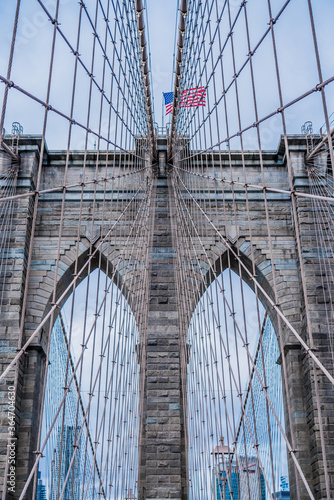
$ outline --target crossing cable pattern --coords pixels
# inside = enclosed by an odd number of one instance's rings
[[[2,319],[2,342],[8,347],[2,360],[1,379],[3,386],[15,385],[15,404],[19,415],[30,407],[34,428],[30,444],[17,418],[14,433],[16,455],[25,441],[30,457],[17,472],[16,491],[18,498],[35,498],[38,488],[38,471],[52,499],[117,498],[136,494],[140,443],[139,434],[143,384],[139,366],[144,370],[146,325],[148,294],[148,265],[152,190],[153,126],[142,1],[86,0],[75,4],[66,2],[37,0],[29,7],[36,10],[47,26],[46,34],[40,33],[41,67],[48,68],[42,76],[46,86],[36,84],[31,88],[29,79],[22,69],[27,52],[19,48],[17,39],[25,19],[26,7],[18,0],[13,15],[13,32],[7,67],[0,75],[4,87],[1,120],[2,171],[1,200],[3,238],[1,245]],[[24,142],[16,155],[11,146],[12,138],[4,133],[9,118],[25,106],[41,120],[34,126],[43,133],[36,139],[39,150],[36,161],[23,154]],[[58,149],[62,149],[62,168],[50,178],[44,176],[49,159],[46,141],[59,137]],[[29,363],[35,363],[34,376],[39,378],[40,394],[34,401],[22,402],[21,393],[27,393],[29,382],[21,377]],[[5,286],[14,271],[24,277],[24,286],[17,296]],[[2,499],[6,498],[10,485],[7,459],[2,470]],[[30,183],[17,187],[15,180],[18,172],[26,176],[32,164],[35,168]],[[29,227],[25,242],[20,243],[25,231],[13,233],[13,226],[27,223]],[[72,149],[79,149],[80,172],[72,165]],[[6,406],[2,404],[2,420],[8,419]],[[18,304],[16,314],[11,315],[13,301]],[[34,41],[25,49],[34,50]],[[65,73],[64,78],[59,86],[59,76]]]
[[[331,498],[330,396],[333,384],[333,155],[332,132],[327,104],[332,98],[334,78],[319,26],[332,11],[329,1],[324,10],[313,0],[181,0],[170,150],[172,198],[176,209],[174,228],[178,267],[177,281],[181,327],[183,391],[186,422],[190,498],[205,499],[212,493],[219,498],[248,498],[275,498],[281,475],[289,470],[291,491],[295,498]],[[17,41],[26,13],[26,4],[18,0],[11,11],[13,28],[6,67],[0,70],[3,101],[1,116],[1,205],[3,237],[1,241],[1,303],[4,350],[1,373],[4,394],[14,381],[17,413],[34,415],[36,428],[29,442],[30,462],[19,466],[18,498],[36,497],[39,471],[54,499],[136,497],[138,472],[145,363],[145,335],[148,310],[148,262],[152,224],[154,133],[142,2],[138,0],[85,0],[76,4],[58,0],[36,0],[34,4],[48,27],[37,39],[42,52],[35,51],[40,85],[25,80],[26,54]],[[302,389],[293,370],[293,352],[303,358],[303,371],[313,408],[312,457],[301,448],[303,431],[294,420],[299,402],[282,396]],[[14,149],[12,139],[3,131],[14,114],[26,108],[39,134],[37,155]],[[325,123],[326,135],[292,136],[303,107],[314,110],[318,123]],[[177,108],[180,93],[188,88],[206,87],[207,108]],[[295,17],[307,60],[300,56],[295,38],[286,48],[287,35],[297,32],[290,23]],[[313,68],[292,84],[287,61]],[[19,446],[27,446],[27,431],[17,418],[14,434]],[[46,144],[56,136],[64,155],[49,155]],[[7,455],[3,475],[3,500],[10,486]],[[321,461],[323,472],[313,477],[310,462]],[[38,372],[42,390],[33,392],[29,385]],[[270,147],[281,132],[279,151],[265,154]],[[9,287],[14,272],[22,285]],[[6,403],[1,405],[3,422],[7,417]],[[46,174],[51,164],[53,176]]]
[[[316,222],[316,247],[321,250],[322,257],[319,261],[320,271],[320,282],[318,285],[322,294],[322,300],[325,305],[325,313],[323,321],[323,328],[326,332],[328,336],[330,344],[330,352],[334,366],[333,312],[331,306],[333,303],[333,278],[334,274],[333,263],[333,187],[333,172],[331,164],[331,158],[329,153],[330,145],[327,144],[327,140],[321,139],[317,145],[312,142],[307,159],[307,165],[310,187],[310,191],[313,195],[312,202],[312,211],[314,214]]]
[[[178,288],[181,325],[184,405],[187,410],[187,433],[190,498],[206,499],[210,490],[218,498],[246,498],[275,498],[282,474],[287,474],[286,449],[288,454],[292,498],[315,498],[320,488],[324,497],[332,498],[333,488],[330,475],[333,466],[330,455],[330,437],[324,428],[332,417],[329,400],[324,399],[322,389],[326,386],[329,394],[333,394],[333,226],[332,209],[333,143],[327,104],[333,97],[333,75],[326,63],[327,51],[319,34],[331,7],[312,2],[276,1],[189,0],[181,2],[171,136],[169,156],[176,213],[175,226],[178,257]],[[290,398],[285,398],[285,420],[282,411],[282,393],[293,393],[291,362],[292,350],[302,348],[307,372],[313,381],[306,389],[312,393],[318,426],[315,439],[324,469],[322,478],[312,478],[301,449],[296,446],[296,431],[292,415],[296,408]],[[311,148],[304,136],[289,136],[288,131],[296,132],[295,120],[310,103],[322,111],[315,119],[325,124],[326,136],[313,135]],[[178,108],[179,95],[187,88],[206,88],[207,107]],[[269,159],[263,150],[277,147],[271,141],[282,133],[278,155]],[[299,274],[294,284],[282,265],[284,257],[288,267],[297,265]],[[284,251],[280,242],[280,221],[284,217],[291,229],[284,238]],[[303,82],[296,71],[292,82],[289,64],[292,60],[302,68]],[[279,356],[283,386],[277,383],[274,367]],[[278,177],[276,166],[285,166],[285,178]],[[283,36],[288,38],[289,48],[282,50]],[[264,324],[263,304],[270,315]],[[299,294],[305,306],[295,304]],[[239,477],[237,486],[231,482],[234,476]],[[246,283],[254,290],[253,299]],[[297,36],[304,45],[302,53]]]

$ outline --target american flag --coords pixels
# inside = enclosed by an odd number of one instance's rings
[[[205,87],[196,87],[198,88],[187,89],[183,90],[180,95],[179,100],[179,107],[189,107],[206,106],[206,92]],[[174,94],[172,91],[167,93],[163,93],[165,101],[166,111],[166,115],[172,112],[173,108]]]
[[[186,89],[181,92],[179,100],[179,107],[190,107],[205,106],[206,92],[205,87],[200,87],[196,88]]]
[[[171,111],[172,113],[174,97],[174,92],[169,92],[167,93],[163,93],[165,101],[166,111],[166,115],[168,115]]]

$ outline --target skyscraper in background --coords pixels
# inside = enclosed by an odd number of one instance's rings
[[[53,458],[51,464],[51,475],[49,500],[58,500],[58,491],[61,493],[65,484],[66,477],[69,470],[74,448],[73,446],[77,440],[77,437],[80,431],[80,426],[75,434],[75,427],[67,425],[64,425],[63,440],[61,440],[61,428],[58,429],[57,438],[57,445],[53,452]],[[81,447],[78,447],[75,457],[75,460],[65,487],[64,500],[69,500],[80,497],[83,483],[83,475],[81,469]],[[89,468],[89,464],[87,464],[88,470]]]
[[[45,493],[47,490],[47,496],[42,496],[40,500],[57,500],[63,489],[68,471],[71,470],[65,488],[63,500],[70,500],[81,498],[82,487],[86,488],[89,483],[86,499],[90,500],[93,495],[93,477],[89,478],[91,464],[92,450],[91,440],[87,439],[87,432],[85,427],[81,434],[78,449],[73,445],[77,444],[83,419],[82,410],[77,413],[77,396],[74,383],[67,399],[64,416],[64,424],[62,433],[62,414],[60,414],[52,432],[51,439],[45,452],[46,458],[40,466],[39,477],[43,479]],[[66,366],[68,365],[67,381],[72,375],[73,362],[70,355],[70,362],[67,364],[67,343],[66,334],[63,323],[58,316],[52,331],[50,350],[50,363],[45,398],[45,403],[43,419],[43,424],[52,421],[63,396],[63,389],[66,378]],[[76,450],[74,464],[70,467],[74,450]],[[42,440],[43,436],[44,427],[42,427]]]
[[[215,481],[216,488],[214,500],[242,500],[250,497],[253,500],[266,500],[266,491],[264,477],[256,458],[246,460],[245,457],[239,457],[237,464],[234,460],[230,465],[226,462],[220,461],[217,465]]]
[[[41,478],[41,473],[42,472],[38,471],[38,476],[37,493],[36,500],[45,500],[47,499],[46,494],[46,487],[43,483],[43,482]]]
[[[290,500],[290,492],[288,491],[280,491],[275,493],[275,499],[278,500]]]
[[[255,428],[258,445],[258,457],[261,463],[261,469],[263,490],[265,493],[263,498],[269,500],[277,492],[289,491],[288,480],[287,450],[286,444],[278,427],[277,419],[268,407],[266,397],[262,387],[266,385],[268,396],[271,400],[278,419],[284,429],[284,412],[280,352],[274,328],[268,316],[264,322],[261,345],[259,344],[255,358],[256,371],[252,370],[251,378],[245,390],[245,413],[248,424],[244,426],[244,431],[240,432],[236,447],[236,451],[239,457],[247,455],[249,465],[256,461],[251,458],[254,454],[254,442]],[[271,488],[275,483],[275,490],[268,491],[263,477]],[[273,454],[273,468],[269,458]],[[281,478],[285,478],[283,484]]]
[[[233,451],[225,445],[223,438],[213,452],[215,468],[214,479],[214,499],[235,500],[243,500],[248,497],[254,500],[268,500],[273,497],[286,500],[290,499],[289,488],[286,446],[280,432],[277,431],[277,423],[271,411],[268,413],[265,396],[262,387],[265,380],[268,386],[267,391],[274,404],[275,411],[282,423],[284,421],[283,410],[283,399],[280,360],[280,355],[275,331],[268,316],[263,325],[261,349],[257,348],[257,352],[255,356],[256,374],[254,369],[245,389],[245,413],[248,424],[244,426],[244,430],[238,434],[236,441],[237,443]],[[271,452],[268,436],[268,419],[270,422],[271,446],[274,451],[274,475],[275,491],[269,491],[266,487],[265,476],[268,484],[273,485],[272,470],[269,458]],[[254,444],[251,431],[254,435],[254,428],[257,432],[258,448],[259,457],[254,457]]]

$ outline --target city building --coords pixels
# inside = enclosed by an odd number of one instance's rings
[[[75,443],[75,426],[65,425],[63,432],[63,440],[61,440],[61,428],[58,429],[56,447],[53,452],[53,458],[51,464],[51,480],[49,500],[57,500],[58,496],[58,490],[61,493],[65,484],[65,480],[69,469],[73,454],[73,444]],[[80,447],[76,453],[75,461],[65,487],[64,500],[70,500],[73,498],[79,498],[81,494],[82,484],[81,462]],[[77,437],[81,428],[78,427],[76,434]],[[60,458],[61,460],[61,468],[60,465]]]
[[[36,500],[45,500],[47,499],[46,494],[46,487],[43,483],[43,482],[41,478],[41,473],[42,472],[38,471],[38,476],[37,493]]]
[[[221,444],[215,448],[213,453],[215,466],[214,471],[214,500],[242,500],[246,498],[252,498],[252,500],[266,500],[266,491],[264,477],[262,471],[260,470],[257,458],[251,457],[235,457],[234,453],[228,446],[224,445],[224,441],[221,437]]]
[[[280,491],[275,493],[275,498],[278,500],[290,500],[290,492],[288,491]]]

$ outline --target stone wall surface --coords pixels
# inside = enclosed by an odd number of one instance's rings
[[[187,498],[182,481],[185,477],[184,460],[184,441],[180,354],[180,347],[177,300],[175,281],[175,266],[176,254],[172,238],[168,180],[166,176],[158,176],[155,198],[155,210],[152,251],[151,256],[151,279],[150,302],[148,315],[146,369],[146,380],[144,410],[144,418],[142,452],[141,483],[140,499],[174,498],[178,500]]]
[[[263,192],[249,188],[247,201],[243,189],[233,186],[202,178],[193,184],[192,193],[214,223],[224,239],[230,243],[250,271],[255,266],[257,278],[272,300],[276,300],[274,292],[276,287],[278,304],[286,318],[310,346],[312,334],[312,347],[328,370],[333,370],[328,333],[323,327],[329,302],[316,246],[316,226],[312,205],[307,199],[295,198],[301,247],[298,252],[295,224],[292,215],[291,197],[283,193],[267,193],[267,219]],[[147,331],[140,332],[146,343],[145,387],[142,422],[141,459],[139,482],[140,499],[187,499],[185,429],[180,358],[180,335],[176,286],[176,252],[171,220],[176,208],[170,177],[162,170],[156,178],[152,208],[154,215],[153,244],[150,256],[151,287]],[[83,152],[73,152],[69,159],[70,165],[68,181],[78,185],[67,192],[59,257],[58,247],[62,192],[52,192],[40,198],[30,273],[23,339],[28,339],[50,309],[56,281],[56,298],[60,297],[72,279],[77,261],[84,262],[91,250],[116,220],[137,188],[136,181],[129,176],[117,201],[118,181],[87,189],[82,204],[80,183],[83,175]],[[284,387],[285,413],[289,401],[297,456],[316,500],[325,500],[325,483],[321,441],[323,435],[327,454],[327,467],[330,472],[330,481],[334,482],[334,388],[313,364],[292,333],[277,317],[270,303],[259,294],[281,338],[288,376],[288,391]],[[26,270],[32,220],[33,197],[16,199],[10,233],[3,288],[4,307],[2,311],[0,330],[0,370],[4,370],[15,355],[19,340],[20,322],[26,278]],[[20,452],[17,464],[18,491],[11,498],[17,498],[34,460],[37,443],[37,425],[41,404],[41,384],[45,368],[45,351],[51,326],[47,323],[17,365],[18,383],[16,398],[17,438]],[[137,278],[130,272],[121,274],[118,257],[127,240],[127,217],[116,235],[101,250],[102,267],[123,287],[139,325],[141,311],[136,309],[136,293],[140,288]],[[201,232],[204,249],[199,243],[194,252],[206,274],[208,283],[227,266],[226,247],[210,225],[203,224]],[[21,161],[17,184],[17,193],[35,190],[40,141],[29,138],[20,148]],[[289,189],[287,168],[282,144],[276,152],[263,152],[265,184],[283,189]],[[48,152],[44,159],[40,190],[63,183],[66,158],[65,152]],[[293,137],[289,140],[294,189],[308,190],[304,140]],[[14,368],[1,383],[0,445],[1,482],[5,471],[8,411],[7,392],[15,377]],[[233,178],[242,180],[244,159],[248,182],[262,184],[259,155],[250,151],[242,160],[239,152],[232,153]],[[227,153],[203,156],[198,163],[198,172],[209,177],[230,177],[231,173]],[[96,152],[91,152],[87,157],[85,179],[93,179],[97,168],[107,177],[123,172],[130,167],[112,162],[106,167],[96,161]],[[300,479],[296,480],[291,455],[289,459],[291,498],[296,500],[298,480],[301,500],[309,498]],[[241,271],[237,261],[232,259],[231,265],[237,273]],[[252,279],[242,270],[242,277],[252,287]],[[203,280],[198,274],[198,289],[203,291]],[[322,419],[319,423],[317,399],[322,410]],[[96,267],[97,262],[93,260],[85,275]],[[198,295],[189,307],[194,309],[198,300]],[[271,251],[267,223],[272,236]],[[291,429],[287,424],[287,436],[291,439]],[[95,217],[92,222],[93,204]]]

